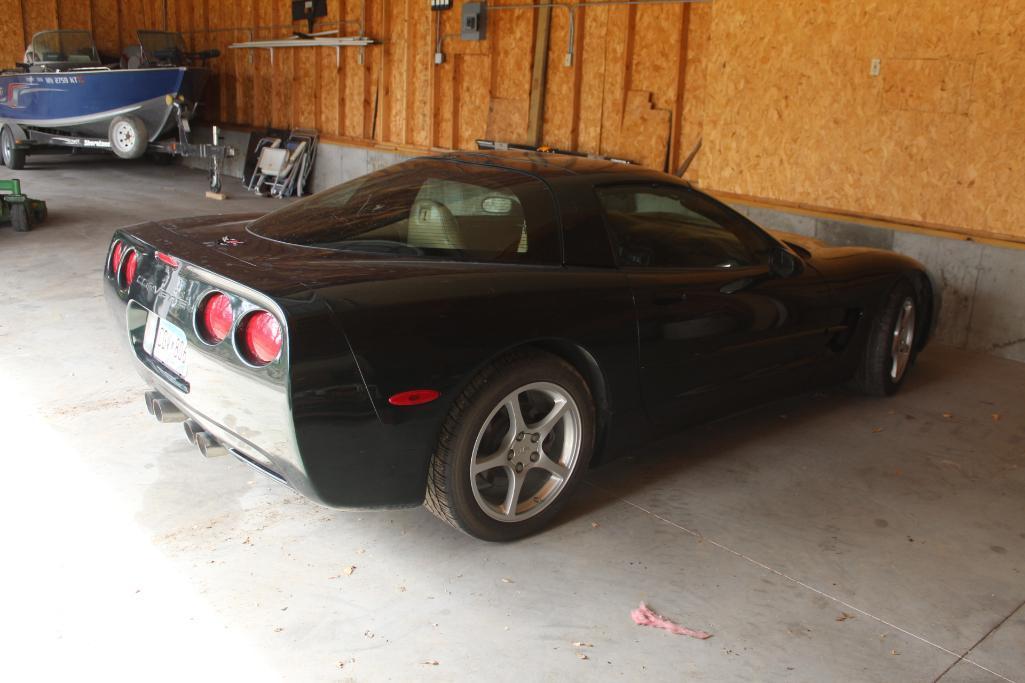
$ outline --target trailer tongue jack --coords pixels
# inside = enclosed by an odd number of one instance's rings
[[[210,159],[210,191],[214,193],[220,193],[222,184],[221,175],[224,159],[235,156],[235,148],[219,144],[219,134],[217,126],[213,126],[213,137],[212,144],[202,143],[191,143],[187,137],[191,131],[188,118],[184,114],[184,104],[180,98],[172,103],[178,130],[178,140],[153,143],[149,146],[149,150],[155,153],[169,154],[184,157],[194,157]]]

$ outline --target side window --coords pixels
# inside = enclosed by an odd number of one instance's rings
[[[618,260],[621,265],[636,266],[692,268],[733,268],[767,264],[772,245],[763,235],[723,208],[700,194],[689,189],[665,185],[637,184],[601,187],[596,188],[613,240]]]

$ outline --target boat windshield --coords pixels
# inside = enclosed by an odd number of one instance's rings
[[[86,66],[99,64],[100,60],[91,35],[88,31],[62,31],[38,32],[32,40],[28,55],[32,63],[49,62],[71,64]]]
[[[180,59],[182,54],[186,52],[184,40],[181,33],[157,31],[139,30],[137,34],[144,53],[159,60],[173,61]]]

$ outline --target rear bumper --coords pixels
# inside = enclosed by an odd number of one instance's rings
[[[304,494],[317,498],[306,476],[296,443],[289,405],[287,372],[281,371],[278,384],[265,375],[242,371],[223,362],[216,350],[204,348],[194,330],[178,316],[174,316],[164,297],[156,296],[144,305],[134,288],[131,296],[120,291],[112,278],[108,277],[105,289],[109,307],[118,329],[118,335],[131,355],[135,370],[145,383],[172,403],[236,456]],[[142,348],[147,319],[152,314],[159,314],[187,331],[190,348],[188,379],[179,377],[163,366]]]
[[[119,335],[141,379],[237,458],[318,503],[335,508],[384,508],[417,506],[423,502],[427,469],[445,406],[442,401],[382,422],[373,405],[374,388],[363,381],[356,358],[329,308],[306,296],[275,299],[191,263],[187,246],[161,243],[159,230],[140,225],[128,234],[121,231],[116,235],[139,253],[137,276],[126,292],[105,266],[104,293]],[[196,304],[214,290],[247,302],[236,306],[267,309],[282,322],[285,332],[280,358],[266,366],[254,367],[241,361],[231,339],[212,346],[201,339],[194,323]],[[153,314],[184,330],[188,347],[187,373],[181,378],[159,363],[144,348],[146,321]],[[171,269],[154,257],[157,248],[172,250],[181,266]]]

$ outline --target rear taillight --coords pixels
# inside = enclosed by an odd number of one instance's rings
[[[237,339],[239,351],[245,360],[253,365],[265,365],[275,360],[279,356],[282,346],[282,329],[275,317],[266,311],[260,310],[249,314],[240,322]]]
[[[215,344],[227,337],[231,330],[234,320],[230,298],[221,292],[215,292],[206,297],[197,308],[196,327],[202,339],[210,344]]]
[[[167,265],[173,268],[178,268],[179,264],[178,260],[168,254],[159,251],[155,253],[156,258]]]
[[[121,240],[117,240],[115,243],[112,251],[109,265],[111,274],[112,274],[116,277],[118,275],[118,271],[123,253],[124,244]]]
[[[127,252],[124,257],[121,268],[121,277],[120,284],[123,289],[128,290],[135,279],[138,265],[138,254],[136,250],[132,249]]]

